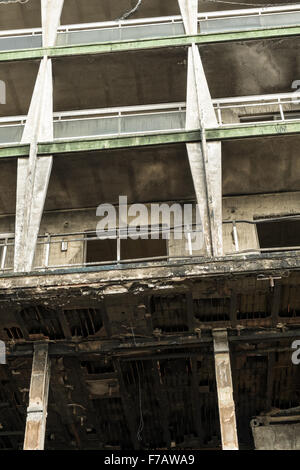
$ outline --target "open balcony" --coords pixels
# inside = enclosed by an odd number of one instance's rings
[[[79,23],[73,24],[64,24],[58,28],[57,46],[71,46],[87,44],[127,41],[137,41],[143,39],[149,39],[180,36],[186,35],[181,15],[173,15],[171,16],[159,16],[155,17],[147,16],[140,18],[122,20]],[[213,34],[273,28],[282,28],[300,25],[300,4],[275,7],[201,13],[198,14],[198,34]],[[0,31],[0,51],[9,51],[42,48],[42,28],[37,28]]]
[[[168,103],[110,108],[98,109],[90,109],[75,111],[54,112],[54,141],[94,137],[137,135],[145,135],[160,132],[179,131],[185,129],[186,111],[186,102]],[[273,122],[300,121],[300,97],[299,93],[293,93],[238,97],[217,99],[213,100],[214,107],[219,126],[224,127],[248,124],[256,125],[265,122]],[[0,143],[3,145],[21,142],[23,132],[26,121],[26,116],[0,117]]]

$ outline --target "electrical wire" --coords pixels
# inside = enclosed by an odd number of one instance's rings
[[[251,6],[258,7],[256,8],[263,7],[272,7],[274,6],[274,2],[273,4],[267,4],[253,3],[239,2],[224,0],[206,0],[204,1],[215,3],[230,4],[234,5]],[[286,3],[281,3],[283,4],[276,4],[276,6],[286,6]],[[296,1],[295,3],[297,3]]]
[[[29,0],[1,0],[0,3],[0,5],[13,4],[17,3],[24,4],[29,2]]]
[[[140,6],[142,2],[142,0],[138,0],[137,4],[129,11],[125,13],[119,18],[116,20],[114,21],[119,21],[124,20],[136,12]]]
[[[139,426],[137,432],[137,437],[138,441],[142,441],[142,434],[144,427],[143,411],[142,406],[142,394],[141,381],[138,364],[136,364],[137,368],[138,377],[139,385],[139,405],[140,417],[140,421]]]

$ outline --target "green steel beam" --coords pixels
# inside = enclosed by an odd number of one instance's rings
[[[197,142],[201,141],[201,131],[198,129],[187,131],[163,132],[148,135],[107,137],[107,136],[88,139],[66,140],[55,142],[46,142],[38,144],[38,154],[42,156],[95,151],[160,145]],[[239,125],[209,129],[206,130],[206,141],[219,141],[236,139],[255,138],[266,136],[300,134],[300,120],[297,121],[289,121],[282,123],[268,123],[250,124],[241,126]],[[29,145],[20,144],[12,146],[0,146],[0,158],[6,158],[25,157],[29,155]]]
[[[206,129],[206,139],[212,141],[219,140],[223,140],[236,139],[266,136],[284,135],[295,134],[300,133],[300,120],[298,121],[289,121],[273,123],[268,122],[264,123],[260,122],[259,124],[237,125],[231,125],[227,127],[223,127],[212,129]]]
[[[63,141],[52,143],[43,143],[39,144],[38,149],[39,155],[61,154],[123,148],[148,146],[181,143],[198,142],[202,139],[200,130],[193,130],[191,131],[165,133],[160,133],[152,135],[111,137],[112,138],[103,137],[95,139],[83,139]],[[206,141],[220,141],[233,139],[252,138],[264,136],[285,135],[300,133],[300,120],[298,121],[273,124],[267,123],[263,123],[252,125],[236,126],[232,126],[224,128],[206,129]]]
[[[0,62],[35,59],[39,59],[46,55],[53,58],[81,55],[100,54],[104,53],[151,49],[158,48],[188,46],[194,43],[200,45],[223,42],[228,42],[274,38],[282,38],[300,35],[300,26],[293,26],[291,27],[272,28],[257,30],[252,30],[237,32],[230,32],[209,34],[189,35],[126,41],[68,46],[62,46],[50,48],[42,48],[13,51],[4,51],[0,52]]]
[[[129,136],[111,137],[112,138],[103,137],[91,139],[83,139],[63,141],[52,143],[39,143],[38,150],[39,155],[43,155],[79,152],[85,152],[99,150],[103,150],[136,147],[182,143],[200,141],[201,137],[200,130],[194,130],[192,131],[174,132],[153,134],[149,135]]]
[[[4,146],[0,147],[0,159],[12,158],[21,157],[29,157],[30,145],[26,144],[15,144],[17,145]]]

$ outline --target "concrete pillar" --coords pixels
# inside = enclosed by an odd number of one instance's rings
[[[188,144],[187,151],[198,205],[203,228],[206,251],[209,256],[222,256],[223,252],[222,231],[222,187],[221,164],[221,142],[205,142],[205,129],[219,126],[218,125],[198,47],[193,43],[188,52],[187,102],[186,130],[190,130],[200,128],[202,132],[202,143]],[[198,2],[193,0],[178,0],[185,27],[186,34],[197,34],[198,24],[197,18],[198,8]]]
[[[52,157],[37,157],[38,142],[49,141],[53,140],[53,90],[52,67],[51,59],[45,56],[41,62],[22,138],[22,143],[30,143],[30,159],[18,158],[17,195],[15,231],[15,245],[14,268],[15,272],[22,272],[31,271],[33,264],[36,244],[50,177],[53,162]],[[50,47],[55,45],[56,36],[63,4],[63,0],[41,0],[42,14],[43,42],[44,47]]]
[[[236,422],[235,407],[233,396],[233,389],[231,369],[227,330],[213,330],[214,348],[215,368],[217,388],[218,397],[219,415],[223,450],[239,450]]]
[[[185,28],[187,34],[192,35],[198,34],[197,33],[197,26],[198,4],[198,0],[178,0],[179,5]]]
[[[27,416],[24,443],[24,450],[44,450],[47,413],[50,371],[50,363],[48,355],[48,344],[35,344],[34,351],[31,379],[29,397],[29,405],[27,409]]]
[[[57,30],[60,25],[60,21],[64,0],[41,0],[42,23],[43,33],[43,47],[51,47],[55,45],[57,34]]]

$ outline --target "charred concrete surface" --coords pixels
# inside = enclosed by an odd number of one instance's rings
[[[300,392],[300,369],[291,362],[291,343],[300,336],[299,270],[258,270],[254,273],[232,273],[207,276],[180,277],[173,272],[172,282],[153,281],[112,283],[105,287],[86,278],[68,283],[56,274],[36,278],[38,285],[33,287],[35,277],[22,276],[2,279],[0,336],[7,344],[8,365],[1,368],[2,403],[0,443],[3,448],[18,448],[22,445],[34,344],[48,344],[51,361],[51,374],[45,449],[92,449],[169,448],[172,442],[178,449],[187,447],[217,449],[221,447],[212,332],[225,327],[228,331],[237,425],[240,448],[253,448],[250,420],[260,413],[297,406]],[[143,416],[145,425],[142,442],[137,439],[140,413],[138,404],[140,389],[143,397]],[[14,288],[13,283],[26,281],[27,286]],[[52,287],[46,286],[52,276]],[[273,287],[270,281],[272,275],[275,279]],[[7,289],[2,289],[6,282],[10,283]]]
[[[34,50],[1,52],[1,79],[7,82],[7,100],[0,110],[2,126],[20,121],[24,127],[21,149],[4,142],[0,168],[0,340],[5,343],[7,363],[0,366],[0,450],[25,449],[127,449],[299,449],[300,367],[292,361],[293,342],[300,339],[300,252],[299,225],[300,201],[299,132],[299,102],[293,99],[278,109],[279,93],[292,93],[292,84],[299,74],[299,37],[297,25],[285,32],[281,29],[229,33],[222,39],[219,32],[207,39],[198,31],[197,12],[229,10],[232,6],[214,2],[179,0],[145,0],[135,10],[136,0],[32,0],[24,4],[1,5],[0,30],[10,29],[39,28],[43,47]],[[100,203],[118,204],[118,197],[126,193],[129,203],[165,203],[167,207],[199,202],[204,247],[193,251],[184,241],[166,240],[159,256],[142,245],[135,245],[132,256],[121,258],[120,245],[106,245],[88,257],[89,241],[97,226],[96,209]],[[59,48],[56,41],[59,23],[85,32],[93,27],[90,22],[116,21],[132,10],[131,20],[178,15],[185,33],[182,37],[156,38],[143,45],[143,38],[112,43]],[[184,123],[170,135],[165,131],[131,129],[125,145],[119,134],[105,141],[102,135],[84,141],[87,147],[80,147],[79,136],[56,142],[52,125],[62,119],[87,120],[94,116],[136,116],[138,105],[149,115],[162,104],[163,113],[173,111],[175,102]],[[242,106],[229,105],[224,112],[224,122],[218,120],[218,106],[213,98],[241,97]],[[259,104],[248,106],[250,96],[255,94]],[[148,214],[140,224],[150,226]],[[243,134],[243,122],[251,129]]]

